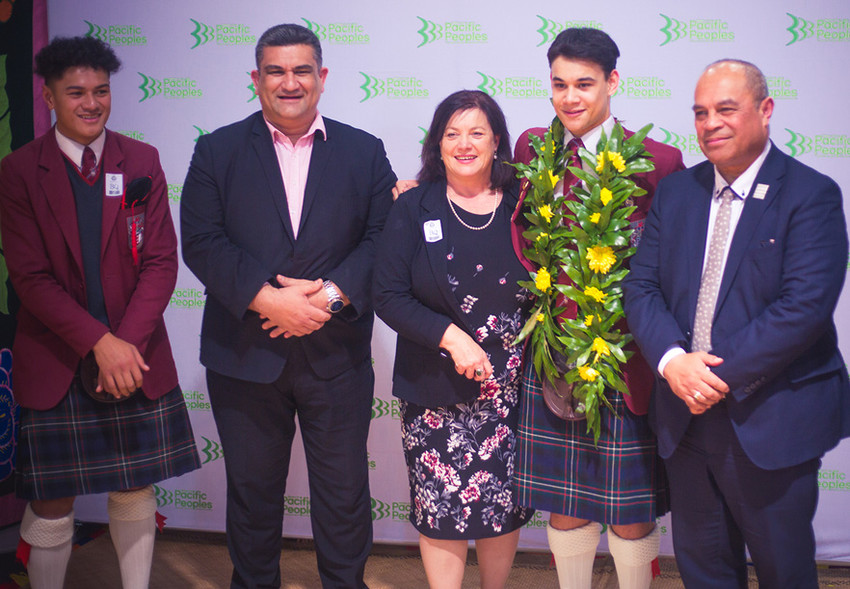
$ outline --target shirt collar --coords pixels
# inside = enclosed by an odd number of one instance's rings
[[[325,139],[327,138],[327,134],[324,120],[320,113],[317,112],[317,114],[307,132],[297,141],[300,141],[306,138],[311,138],[315,135],[316,131],[320,131]],[[264,121],[272,136],[273,142],[291,146],[293,145],[289,138],[270,123],[268,119],[263,115]]]
[[[718,198],[725,187],[729,185],[733,192],[742,199],[746,199],[765,160],[771,148],[771,142],[768,140],[762,152],[744,172],[730,184],[725,180],[718,170],[714,165],[715,177],[713,197]]]
[[[595,127],[581,137],[580,138],[586,149],[587,149],[595,153],[595,149],[598,142],[601,137],[602,131],[604,128],[606,135],[610,137],[614,127],[615,121],[613,115],[610,115],[602,124]],[[566,145],[574,136],[568,131],[566,131],[564,141]]]
[[[76,141],[65,136],[54,125],[56,139],[59,147],[63,154],[75,164],[78,168],[82,169],[82,158],[85,147],[90,147],[94,153],[96,164],[100,163],[105,143],[106,133],[105,129],[97,138],[88,145],[84,145]]]

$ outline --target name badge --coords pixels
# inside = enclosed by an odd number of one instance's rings
[[[753,198],[759,200],[763,200],[765,197],[769,189],[769,185],[759,183],[756,187],[753,193]]]
[[[107,173],[105,176],[105,193],[107,197],[118,197],[122,196],[124,191],[123,184],[123,173]]]
[[[426,242],[431,243],[440,241],[443,238],[441,224],[440,220],[429,220],[424,223],[424,233]]]

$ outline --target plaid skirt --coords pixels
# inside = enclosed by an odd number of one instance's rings
[[[179,387],[156,400],[151,400],[140,393],[120,403],[102,403],[89,398],[76,377],[63,400],[56,407],[43,411],[22,408],[16,472],[16,493],[21,498],[29,500],[44,500],[122,490],[144,486],[189,472],[201,466],[183,396]]]
[[[601,407],[601,434],[597,447],[585,421],[565,421],[553,415],[545,405],[541,385],[532,363],[528,362],[523,374],[515,481],[519,503],[540,510],[608,524],[622,525],[652,521],[669,511],[669,494],[663,462],[657,454],[656,441],[645,416],[636,416],[629,411],[620,393],[605,393],[614,408],[613,414],[607,407]]]

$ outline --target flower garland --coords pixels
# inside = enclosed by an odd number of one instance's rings
[[[578,155],[594,173],[568,165],[573,154],[564,147],[564,126],[556,117],[542,138],[530,134],[530,139],[537,156],[528,164],[515,164],[519,177],[529,183],[524,205],[524,215],[530,225],[523,235],[532,245],[522,253],[539,267],[532,280],[518,282],[537,296],[537,304],[515,343],[530,337],[534,365],[538,374],[552,382],[562,378],[573,385],[572,395],[578,403],[576,412],[587,417],[587,429],[598,443],[601,422],[600,403],[612,408],[603,391],[610,389],[629,394],[622,376],[622,366],[631,354],[622,348],[632,340],[631,334],[621,332],[617,325],[624,315],[622,303],[622,282],[628,272],[622,262],[636,251],[630,244],[632,231],[628,217],[636,210],[629,199],[647,193],[628,177],[633,174],[651,171],[655,167],[642,143],[652,126],[648,125],[627,139],[621,126],[617,122],[609,138],[604,131],[594,153],[580,147]],[[555,196],[555,186],[568,170],[583,182],[571,187],[577,201]],[[576,302],[578,308],[576,320],[559,317],[565,310],[561,296]],[[555,362],[557,354],[566,359],[566,371]],[[569,279],[565,285],[553,280],[563,272]]]

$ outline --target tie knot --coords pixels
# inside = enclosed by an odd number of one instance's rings
[[[723,204],[728,204],[732,202],[735,198],[737,196],[735,192],[731,189],[731,187],[727,185],[727,186],[723,188],[720,194],[721,202]]]
[[[97,177],[97,169],[95,155],[93,151],[90,147],[86,146],[83,151],[81,171],[82,174],[87,180],[92,181]]]
[[[567,145],[568,149],[576,153],[578,149],[584,147],[583,141],[579,138],[574,137],[569,141]]]

